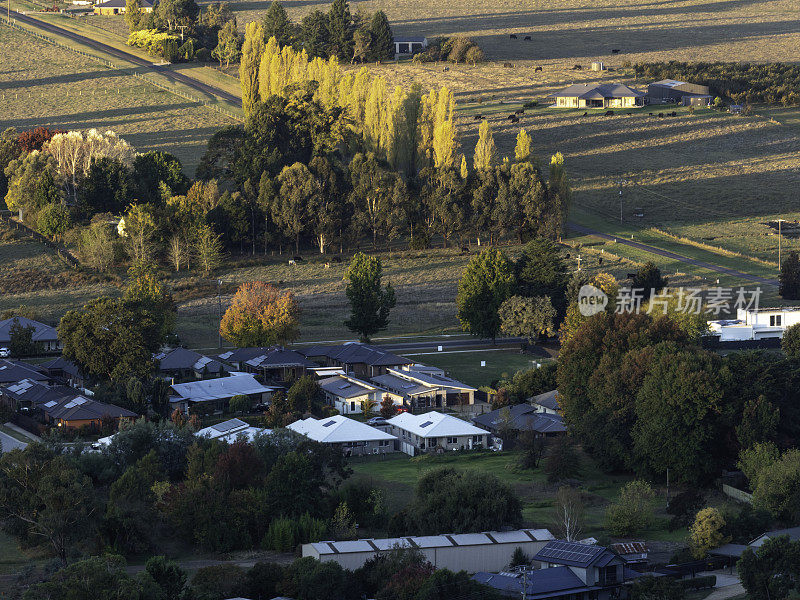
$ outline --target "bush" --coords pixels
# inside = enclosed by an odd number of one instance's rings
[[[71,221],[68,209],[63,204],[57,203],[51,203],[42,208],[37,217],[37,230],[43,235],[52,239],[61,238],[70,227]]]
[[[684,580],[678,582],[685,591],[713,588],[716,584],[716,576],[712,575],[707,576],[697,577]]]
[[[162,57],[166,60],[171,62],[177,55],[180,39],[178,35],[151,29],[147,29],[132,32],[129,36],[128,41],[128,45],[145,49],[151,56],[158,57]]]
[[[653,510],[650,502],[653,497],[653,491],[649,484],[640,480],[634,480],[625,485],[620,492],[619,500],[607,508],[605,520],[605,526],[613,536],[629,536],[649,526],[653,516]]]

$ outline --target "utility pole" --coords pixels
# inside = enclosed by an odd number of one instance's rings
[[[218,318],[221,324],[221,284],[221,279],[217,279],[218,291]],[[220,349],[222,348],[221,343],[221,334],[219,326],[218,329],[218,346]]]
[[[666,471],[666,508],[669,508],[670,495],[669,490],[669,468],[667,468]]]
[[[619,191],[620,213],[620,223],[624,222],[623,221],[623,193],[622,188],[625,182],[624,178],[617,181],[619,187]]]
[[[780,272],[781,264],[781,254],[782,246],[781,241],[782,243],[781,225],[784,219],[780,218],[777,220],[778,224],[778,267]]]

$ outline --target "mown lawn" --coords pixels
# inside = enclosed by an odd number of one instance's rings
[[[474,387],[491,386],[499,380],[511,378],[517,371],[532,369],[537,363],[542,364],[544,359],[528,354],[523,354],[520,350],[502,350],[469,350],[428,354],[406,354],[411,358],[425,364],[442,368],[452,377]]]

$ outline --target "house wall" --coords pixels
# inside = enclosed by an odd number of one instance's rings
[[[411,433],[399,427],[393,425],[391,433],[397,437],[399,441],[399,449],[408,454],[412,454],[412,448],[419,452],[428,452],[435,451],[439,446],[446,451],[465,450],[488,447],[488,433],[474,436],[470,435],[450,437],[434,437],[424,438]]]
[[[358,442],[350,444],[341,444],[342,452],[348,456],[357,456],[392,453],[395,452],[394,440],[386,440],[384,441],[374,441]]]

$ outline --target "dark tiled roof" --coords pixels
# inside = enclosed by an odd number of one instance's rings
[[[274,348],[270,348],[245,362],[254,368],[273,368],[290,366],[311,367],[317,367],[317,364],[309,360],[304,356],[298,352],[278,347]]]
[[[523,591],[523,585],[527,580],[527,588],[524,596],[529,599],[545,598],[568,593],[576,594],[597,589],[597,587],[588,586],[566,566],[529,571],[526,579],[520,574],[515,574],[478,572],[471,579],[509,595],[520,597]]]
[[[30,402],[35,405],[42,404],[53,400],[58,401],[69,396],[74,397],[76,394],[76,390],[67,386],[48,386],[36,381],[26,379],[21,381],[6,385],[0,388],[1,393],[19,402],[20,401]]]
[[[626,85],[618,83],[608,83],[599,85],[585,84],[574,84],[562,90],[551,95],[550,97],[576,97],[588,99],[593,99],[619,97],[645,97],[645,93],[635,90]]]
[[[157,354],[154,358],[159,361],[159,369],[163,371],[176,370],[187,370],[192,368],[197,361],[203,357],[201,354],[184,348],[176,348],[168,352]]]
[[[560,410],[558,399],[558,390],[553,390],[532,397],[528,401],[552,410]]]
[[[413,361],[377,347],[360,343],[351,343],[337,346],[315,346],[297,350],[307,357],[325,357],[343,364],[365,364],[371,366],[396,366],[413,364]]]
[[[566,431],[566,427],[561,416],[536,412],[536,408],[527,403],[524,403],[494,410],[474,417],[472,421],[483,427],[494,430],[499,429],[506,417],[504,413],[508,411],[507,419],[512,429],[535,431],[539,433],[558,433]]]
[[[73,396],[72,398],[64,399],[57,403],[51,406],[43,405],[41,407],[51,418],[69,421],[76,420],[95,420],[107,416],[114,418],[125,417],[135,417],[137,414],[121,407],[96,401],[82,396]]]
[[[78,366],[74,363],[62,357],[59,357],[51,361],[41,364],[40,367],[49,373],[53,371],[61,371],[73,376],[78,376],[80,373]]]
[[[107,0],[104,2],[98,2],[95,6],[99,8],[125,8],[126,4],[126,0]],[[150,8],[154,5],[148,0],[139,0],[140,6],[142,8]]]
[[[10,342],[10,330],[15,320],[18,320],[22,327],[27,327],[31,326],[34,328],[33,341],[38,342],[57,341],[58,338],[56,329],[46,324],[23,317],[14,317],[12,318],[0,321],[0,343],[4,344]]]
[[[35,381],[45,381],[49,378],[32,365],[19,361],[0,359],[0,384],[7,383],[12,383],[20,381],[24,379],[29,379]]]
[[[553,564],[585,568],[590,566],[603,567],[616,560],[621,562],[621,559],[604,547],[559,540],[555,540],[547,543],[533,558],[533,560]]]

